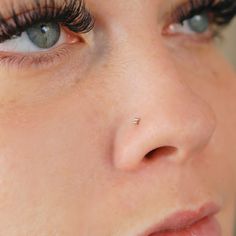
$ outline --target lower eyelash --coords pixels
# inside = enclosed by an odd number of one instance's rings
[[[60,66],[60,63],[64,62],[66,57],[69,58],[74,49],[72,45],[68,47],[68,45],[62,45],[61,47],[57,49],[53,49],[53,51],[52,52],[44,53],[46,52],[39,54],[40,53],[30,54],[32,55],[26,54],[15,54],[7,53],[0,55],[0,63],[1,67],[5,68],[9,68],[11,71],[13,67],[15,67],[19,70],[26,68],[32,68],[32,69],[40,67],[41,70],[45,68],[46,69],[50,67],[56,66]]]

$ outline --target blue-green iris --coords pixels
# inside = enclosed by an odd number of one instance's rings
[[[33,26],[26,30],[26,32],[29,38],[33,44],[39,48],[46,49],[53,47],[59,40],[60,38],[60,25],[57,23],[50,22],[48,23],[40,23]]]
[[[199,15],[196,15],[191,18],[188,20],[188,24],[191,30],[197,33],[203,33],[208,30],[209,24],[209,18],[207,14],[203,14]]]

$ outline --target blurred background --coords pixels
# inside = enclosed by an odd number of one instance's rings
[[[225,31],[223,35],[223,41],[219,42],[219,46],[223,53],[230,62],[231,64],[232,62],[233,66],[235,69],[236,71],[236,19]],[[236,218],[235,221],[235,231],[234,235],[236,236]],[[236,183],[235,184],[236,186]]]
[[[236,70],[236,19],[227,29],[226,27],[223,37],[223,39],[220,43],[219,41],[219,46],[222,51],[227,58],[233,65]]]

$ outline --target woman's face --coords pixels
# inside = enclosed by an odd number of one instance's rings
[[[204,6],[204,13],[194,10],[195,15],[177,23],[178,14],[190,11],[191,4],[183,0],[158,0],[154,1],[132,0],[87,0],[86,5],[95,21],[88,33],[73,32],[65,22],[56,27],[56,23],[49,25],[48,21],[41,19],[30,24],[31,30],[24,28],[14,38],[0,43],[0,235],[19,236],[31,235],[40,236],[139,236],[145,231],[147,236],[154,232],[145,230],[166,220],[170,215],[182,212],[176,219],[179,226],[169,222],[163,229],[174,227],[185,227],[181,224],[185,213],[190,219],[193,214],[194,220],[207,214],[215,214],[221,228],[222,236],[232,236],[233,228],[235,195],[236,139],[236,75],[225,60],[218,52],[212,38],[215,23],[210,21],[211,7]],[[30,18],[36,2],[32,0],[0,0],[1,16],[8,18],[0,23],[0,32],[3,36],[6,21],[11,25],[15,25],[10,14],[14,8],[17,16],[26,12]],[[50,1],[38,3],[38,15],[58,6],[62,8],[64,0],[55,0],[51,6]],[[60,38],[56,44],[39,46],[35,38],[30,38],[32,29],[40,41],[44,37],[56,37],[60,30]],[[202,1],[197,0],[192,7],[199,8]],[[79,4],[80,0],[74,0],[71,4]],[[76,21],[86,18],[79,16]],[[219,207],[219,213],[214,211]]]

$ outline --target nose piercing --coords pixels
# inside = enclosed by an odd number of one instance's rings
[[[135,125],[139,125],[141,120],[141,118],[135,117],[133,120],[133,124]]]

